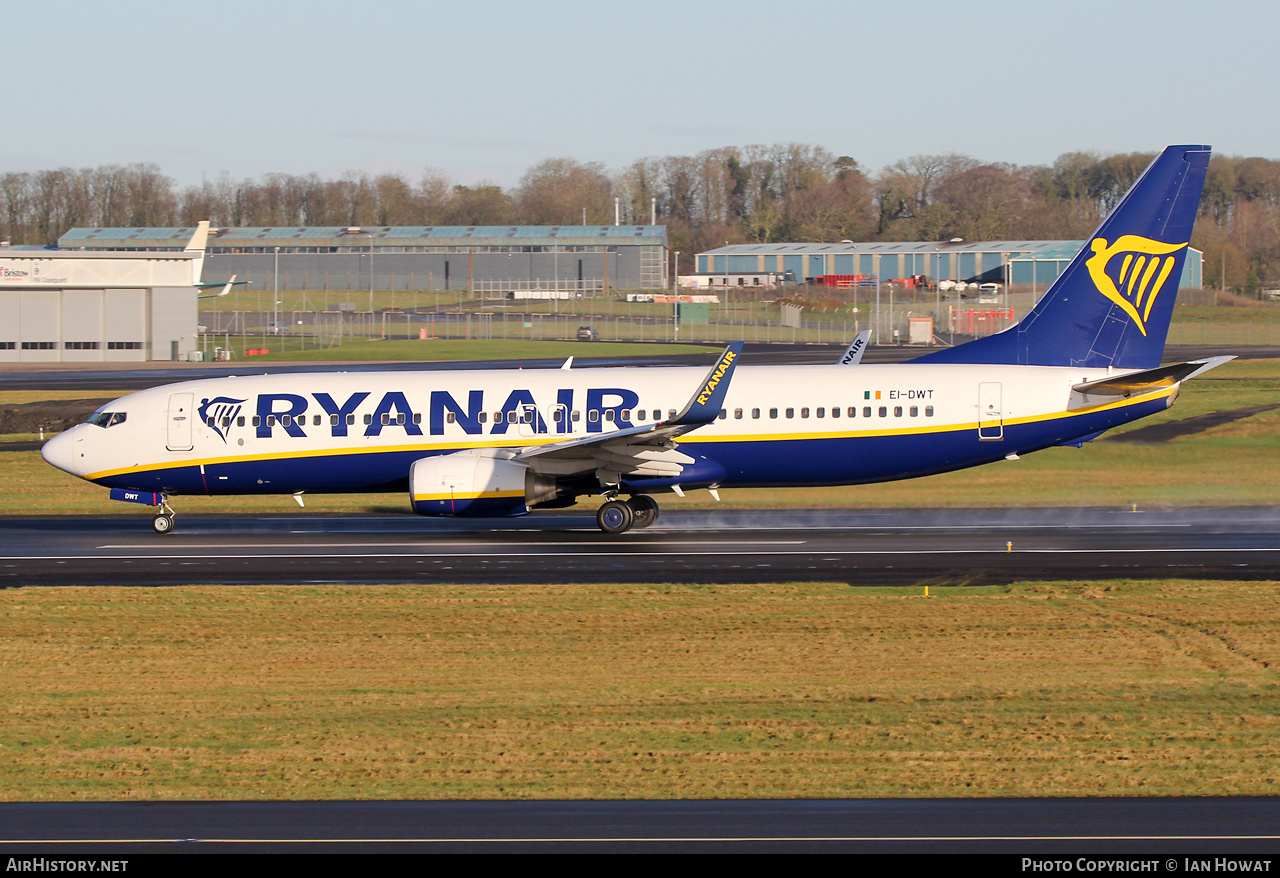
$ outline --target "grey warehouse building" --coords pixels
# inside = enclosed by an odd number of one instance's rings
[[[753,244],[728,245],[697,254],[697,274],[729,276],[775,272],[786,275],[788,282],[802,283],[807,279],[829,275],[859,275],[884,281],[924,274],[930,281],[947,280],[1023,285],[1041,290],[1054,281],[1085,243],[1081,241],[993,241],[985,242],[891,242]],[[1189,247],[1179,287],[1198,288],[1202,286],[1202,252]]]
[[[214,229],[209,239],[204,278],[209,283],[224,282],[234,275],[251,289],[358,291],[381,290],[466,290],[500,292],[524,290],[555,290],[585,293],[607,289],[664,289],[668,284],[668,239],[664,225],[624,226],[324,227],[258,227]],[[74,228],[58,240],[60,250],[168,251],[182,249],[193,230],[189,228]]]

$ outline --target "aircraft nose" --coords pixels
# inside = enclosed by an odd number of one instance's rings
[[[71,434],[75,431],[73,430],[58,434],[47,441],[41,448],[41,454],[44,460],[51,465],[65,472],[75,475],[80,475],[76,467],[76,438]]]

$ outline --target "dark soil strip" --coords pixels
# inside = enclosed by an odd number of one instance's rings
[[[1112,437],[1108,437],[1108,441],[1145,444],[1161,443],[1182,436],[1196,433],[1260,413],[1280,408],[1280,404],[1271,404],[1237,409],[1220,411],[1187,418],[1179,421],[1148,426]]]
[[[111,400],[109,398],[55,401],[42,401],[16,405],[0,406],[0,434],[19,433],[37,433],[42,427],[46,434],[63,431],[82,422],[98,408]]]

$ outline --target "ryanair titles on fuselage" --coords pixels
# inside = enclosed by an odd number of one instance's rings
[[[355,434],[375,438],[390,428],[403,429],[409,436],[444,435],[447,423],[456,423],[466,434],[504,435],[512,425],[521,422],[536,433],[570,433],[574,428],[570,415],[575,403],[575,388],[558,388],[552,409],[562,413],[548,417],[550,411],[536,400],[530,389],[514,389],[507,392],[501,406],[488,408],[483,390],[469,390],[464,405],[448,390],[431,390],[425,418],[418,417],[403,391],[385,391],[364,423],[356,423],[355,412],[373,397],[368,390],[335,396],[327,393],[258,393],[249,407],[255,414],[249,425],[258,439],[271,438],[277,430],[297,439],[319,431],[336,438]],[[638,393],[622,387],[586,388],[583,407],[591,414],[584,425],[587,434],[632,426],[629,415],[639,403]],[[222,396],[202,398],[197,413],[201,421],[215,430],[226,441],[228,432],[239,426],[246,426],[238,413],[249,400]],[[308,416],[324,415],[318,425]],[[490,410],[495,415],[489,424]]]

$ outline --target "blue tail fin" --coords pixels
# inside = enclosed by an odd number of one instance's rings
[[[919,358],[914,362],[1008,364],[1093,367],[1152,368],[1160,363],[1210,156],[1209,146],[1168,146],[1153,162],[1022,322],[1004,332]]]

